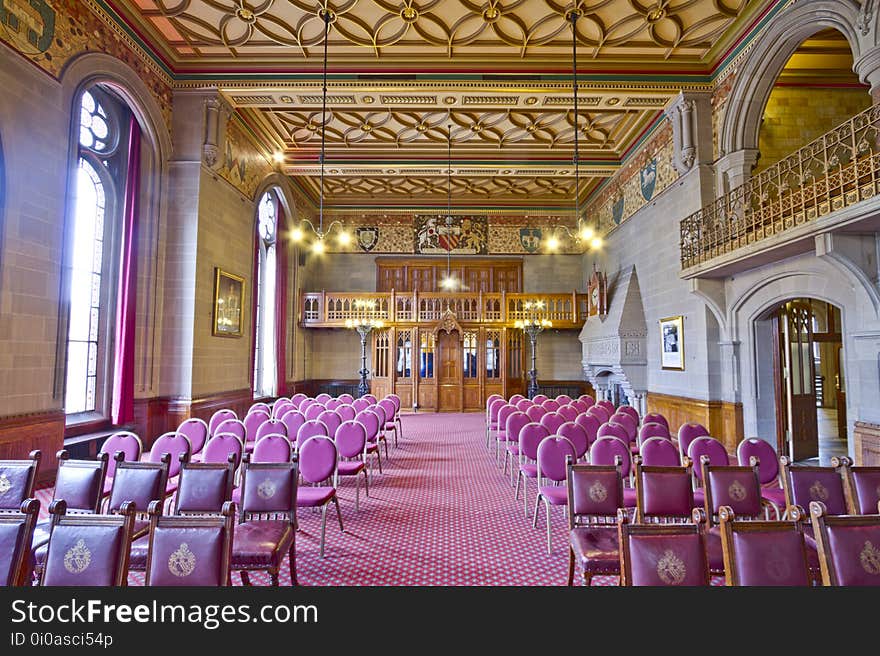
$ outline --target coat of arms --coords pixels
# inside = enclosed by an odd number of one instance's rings
[[[488,222],[487,217],[464,217],[460,216],[450,217],[434,215],[419,215],[414,218],[415,238],[415,252],[419,254],[452,254],[467,255],[486,254],[488,242]]]
[[[196,555],[189,549],[188,544],[184,542],[168,557],[168,569],[171,574],[178,577],[187,577],[195,570],[196,564]]]
[[[642,194],[645,200],[649,200],[652,198],[655,188],[657,167],[656,158],[652,158],[641,168],[639,173],[640,179],[640,185]]]
[[[379,228],[375,226],[370,226],[368,227],[360,227],[356,229],[357,244],[364,251],[369,252],[373,250],[378,243],[379,237]]]
[[[622,194],[618,199],[615,200],[612,206],[612,217],[615,223],[615,224],[619,225],[623,217],[625,199]]]
[[[521,244],[524,250],[529,253],[534,253],[539,249],[542,237],[542,230],[538,228],[521,228],[519,232]]]

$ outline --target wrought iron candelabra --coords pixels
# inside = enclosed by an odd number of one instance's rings
[[[361,368],[359,371],[360,378],[358,386],[358,393],[361,398],[369,393],[369,371],[367,367],[367,338],[374,329],[380,329],[384,326],[384,322],[378,319],[367,317],[365,316],[346,320],[346,327],[357,331],[361,342]],[[355,307],[365,313],[375,309],[375,302],[365,301],[355,301]]]
[[[524,334],[529,337],[531,348],[531,367],[528,372],[529,380],[527,391],[528,398],[531,399],[538,394],[539,389],[537,380],[538,374],[536,366],[536,348],[538,335],[546,329],[552,327],[552,322],[546,319],[540,318],[540,313],[544,308],[544,303],[540,301],[534,302],[526,302],[523,307],[528,314],[527,318],[523,320],[516,320],[515,327],[523,330]]]

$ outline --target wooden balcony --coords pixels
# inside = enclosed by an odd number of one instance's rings
[[[549,320],[557,329],[579,329],[586,321],[588,309],[588,296],[577,292],[552,294],[548,293],[481,293],[461,292],[457,293],[397,292],[350,293],[348,292],[301,292],[299,321],[301,326],[315,328],[345,327],[347,320],[364,319],[380,320],[389,325],[425,325],[439,321],[448,308],[453,312],[460,323],[493,326],[513,326],[516,321],[533,318]]]
[[[763,171],[682,221],[680,225],[680,239],[682,278],[727,275],[783,257],[810,250],[814,235],[834,229],[853,229],[852,223],[867,218],[858,208],[846,209],[857,204],[873,214],[873,201],[880,200],[880,105],[874,105]]]

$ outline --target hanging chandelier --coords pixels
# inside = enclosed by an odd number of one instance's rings
[[[325,170],[327,108],[327,84],[328,48],[330,25],[333,19],[333,12],[324,7],[319,13],[324,22],[322,93],[321,136],[319,199],[319,214],[317,227],[308,219],[302,219],[299,224],[291,230],[290,237],[293,242],[300,242],[306,237],[305,225],[313,232],[316,238],[311,245],[312,253],[321,254],[326,251],[325,237],[328,237],[333,230],[338,227],[337,241],[342,247],[350,244],[352,239],[351,234],[345,230],[341,221],[333,220],[325,231],[324,226],[324,217],[325,187],[324,182]]]

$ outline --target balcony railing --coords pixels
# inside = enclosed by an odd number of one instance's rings
[[[375,319],[391,324],[433,323],[440,320],[447,309],[452,310],[459,322],[504,325],[513,325],[515,321],[530,318],[547,319],[557,328],[576,328],[582,326],[588,314],[587,295],[574,292],[566,294],[519,293],[453,293],[393,292],[382,293],[302,292],[299,321],[305,327],[344,327],[347,320],[362,319]],[[541,309],[533,309],[536,302]]]
[[[707,262],[717,257],[784,232],[876,195],[880,194],[880,105],[874,105],[767,169],[682,221],[680,227],[681,267],[685,269]]]

